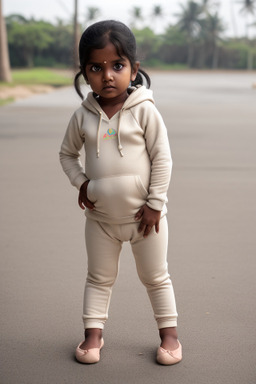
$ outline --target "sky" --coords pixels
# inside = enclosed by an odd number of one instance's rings
[[[175,14],[179,13],[181,8],[180,4],[186,4],[186,0],[132,0],[128,1],[116,0],[89,0],[78,0],[79,21],[84,24],[86,16],[86,9],[89,7],[98,7],[101,11],[100,17],[96,20],[108,19],[113,18],[121,21],[129,25],[132,21],[130,11],[135,6],[143,8],[143,15],[148,21],[147,25],[153,24],[150,16],[155,5],[161,5],[164,12],[164,18],[158,22],[154,21],[154,25],[156,32],[160,33],[169,23],[175,23],[177,20]],[[33,17],[36,19],[43,19],[54,23],[58,18],[64,20],[69,20],[72,16],[74,4],[74,0],[2,0],[3,12],[5,16],[15,13],[20,14],[28,18]],[[220,4],[215,8],[223,19],[227,28],[224,35],[227,36],[240,36],[245,34],[245,18],[240,14],[241,5],[239,0],[212,0]],[[256,33],[256,26],[249,29],[250,35],[255,37]],[[231,13],[232,11],[235,18],[235,26],[232,21]],[[247,21],[252,22],[252,18]],[[255,22],[256,16],[253,17]],[[140,25],[143,26],[143,21]]]

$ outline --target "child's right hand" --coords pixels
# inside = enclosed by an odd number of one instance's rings
[[[82,210],[83,209],[84,211],[85,207],[91,210],[95,209],[94,208],[94,204],[87,198],[87,188],[90,181],[91,180],[86,180],[88,181],[84,182],[80,188],[78,199],[78,203]]]
[[[149,234],[152,228],[155,227],[156,234],[157,233],[159,233],[159,226],[161,215],[161,211],[158,211],[153,209],[149,207],[145,203],[140,209],[135,216],[135,220],[138,221],[140,220],[140,224],[138,228],[138,232],[143,232],[143,237],[146,238]]]

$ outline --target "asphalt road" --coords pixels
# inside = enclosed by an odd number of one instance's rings
[[[105,343],[100,363],[92,366],[79,365],[74,359],[74,349],[83,336],[81,317],[83,290],[86,273],[86,257],[84,245],[84,216],[77,204],[77,193],[61,170],[58,159],[58,152],[70,115],[81,102],[70,87],[47,95],[40,95],[0,108],[0,142],[1,218],[0,222],[1,244],[1,278],[0,301],[1,309],[0,384],[168,384],[256,384],[256,302],[255,298],[256,244],[255,230],[256,226],[256,90],[251,87],[256,81],[256,73],[152,73],[155,99],[168,128],[174,166],[169,196],[168,213],[170,237],[169,248],[169,268],[174,285],[179,315],[179,337],[183,347],[184,360],[179,364],[171,367],[158,366],[155,362],[155,352],[159,344],[158,333],[144,288],[137,278],[134,262],[129,246],[125,244],[121,257],[119,277],[114,289],[110,310],[110,317],[104,332]]]

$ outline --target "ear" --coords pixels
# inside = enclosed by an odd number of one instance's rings
[[[138,60],[134,65],[131,72],[131,81],[134,81],[135,80],[140,66],[140,62]]]

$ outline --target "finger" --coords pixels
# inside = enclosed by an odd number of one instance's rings
[[[84,210],[85,208],[84,204],[80,198],[80,197],[79,195],[78,202],[78,203],[81,209]]]
[[[144,231],[146,227],[146,225],[142,222],[140,222],[140,224],[138,228],[138,232],[141,233],[139,232],[144,232]]]
[[[143,208],[139,208],[141,209],[136,213],[135,218],[135,220],[140,220],[143,214]]]
[[[93,210],[95,206],[94,205],[90,200],[86,199],[86,207],[91,210]]]
[[[159,226],[160,228],[159,223],[158,221],[155,225],[156,234],[157,233],[159,233]]]
[[[149,234],[152,228],[151,226],[146,226],[143,237],[147,237]]]

